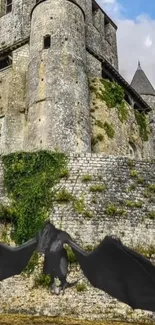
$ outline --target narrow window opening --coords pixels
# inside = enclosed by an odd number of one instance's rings
[[[12,11],[12,0],[6,0],[6,14]]]
[[[12,56],[10,55],[8,55],[4,57],[0,57],[0,70],[1,70],[8,67],[12,65]]]
[[[50,35],[46,35],[45,37],[44,35],[44,49],[46,49],[50,48],[51,44],[51,36]]]

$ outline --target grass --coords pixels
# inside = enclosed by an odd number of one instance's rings
[[[89,190],[92,192],[103,192],[105,189],[105,185],[101,184],[98,184],[90,186]]]

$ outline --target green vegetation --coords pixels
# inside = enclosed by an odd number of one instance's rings
[[[81,282],[76,284],[76,288],[78,292],[82,292],[87,290],[87,286],[85,282]]]
[[[89,218],[93,218],[94,216],[92,212],[92,211],[86,209],[84,199],[84,195],[82,195],[80,199],[75,199],[73,204],[74,208],[74,209],[77,213],[81,214],[85,217]]]
[[[105,211],[106,215],[116,215],[117,211],[117,206],[114,204],[109,204],[106,209]]]
[[[97,143],[99,140],[100,142],[104,140],[104,136],[100,133],[99,132],[96,136]]]
[[[87,174],[85,175],[83,175],[82,178],[82,182],[87,182],[92,180],[92,176]]]
[[[138,174],[136,170],[131,170],[130,172],[130,176],[133,177],[137,177],[138,175]]]
[[[136,189],[136,184],[132,183],[127,189],[127,192],[129,192]]]
[[[134,110],[135,114],[135,116],[137,123],[139,127],[139,132],[142,140],[144,141],[148,141],[148,139],[150,132],[149,126],[145,115],[144,113],[140,113],[138,110]]]
[[[132,208],[141,208],[143,205],[144,204],[140,201],[134,201],[126,200],[125,203],[126,206]]]
[[[123,122],[127,121],[128,115],[128,111],[126,106],[123,100],[122,102],[118,107],[118,116],[119,120],[123,123]]]
[[[105,191],[105,185],[101,184],[98,184],[90,186],[89,190],[92,192],[101,192]]]
[[[115,215],[122,215],[126,214],[126,213],[125,209],[121,209],[117,207],[114,203],[110,203],[112,204],[108,204],[107,208],[106,206],[105,214],[108,215],[114,216]]]
[[[145,196],[143,197],[150,198],[152,200],[154,200],[155,188],[155,184],[149,184],[146,188],[143,194]]]
[[[61,191],[57,192],[54,198],[54,200],[62,203],[67,202],[73,201],[74,200],[74,196],[64,188],[63,188]]]
[[[143,184],[144,183],[144,179],[143,178],[138,176],[137,179],[137,183],[139,184]]]
[[[104,124],[99,120],[96,120],[95,122],[95,126],[96,125],[101,128],[104,128]]]
[[[155,193],[155,184],[149,184],[147,187],[148,191],[152,193]]]
[[[104,140],[104,136],[100,133],[99,132],[96,136],[92,136],[91,141],[91,145],[92,147],[96,145],[98,142],[102,142]]]
[[[28,265],[26,267],[23,272],[23,276],[26,272],[27,275],[29,275],[34,271],[36,264],[37,266],[38,260],[38,253],[35,251],[32,256],[30,260],[29,261]]]
[[[138,246],[134,248],[134,250],[141,254],[142,254],[147,257],[150,258],[155,254],[155,247],[152,245],[148,246],[150,247],[145,248],[139,245]]]
[[[70,263],[76,263],[77,261],[76,257],[71,248],[70,249],[70,245],[69,247],[66,243],[65,246],[65,248],[67,252],[68,259]]]
[[[83,216],[87,217],[85,218],[90,218],[90,219],[94,217],[94,215],[91,211],[87,210],[86,210],[83,212]]]
[[[149,211],[147,215],[149,218],[149,219],[153,219],[154,221],[155,217],[155,210],[151,210],[153,211]]]
[[[14,230],[11,237],[19,244],[33,237],[42,226],[44,221],[48,216],[48,212],[52,205],[54,193],[52,189],[59,181],[63,171],[66,170],[66,165],[67,163],[65,155],[61,153],[53,153],[46,151],[39,151],[32,153],[23,152],[17,153],[13,153],[2,157],[4,168],[4,185],[7,191],[11,203],[9,207],[1,207],[2,214],[1,215],[1,220],[11,221],[14,226]]]
[[[77,213],[82,214],[84,212],[85,208],[84,195],[82,195],[80,199],[75,199],[73,204],[74,208]]]
[[[115,82],[112,82],[108,80],[102,79],[100,79],[101,84],[105,87],[100,87],[100,93],[97,94],[98,97],[102,100],[104,100],[109,108],[118,107],[121,105],[124,99],[124,92],[122,88]]]
[[[68,178],[69,176],[69,172],[67,168],[64,168],[60,173],[60,178]]]
[[[90,89],[96,96],[98,98],[102,101],[105,101],[108,107],[108,108],[112,108],[116,107],[118,111],[118,117],[119,119],[122,123],[127,120],[128,116],[128,111],[126,107],[124,97],[125,97],[124,92],[124,91],[121,86],[119,86],[116,82],[112,82],[108,80],[102,79],[104,78],[100,79],[96,78],[96,80],[92,80],[91,84],[90,85]],[[98,86],[94,84],[96,81],[100,81],[100,86],[98,90]],[[102,128],[103,128],[103,124],[101,124],[102,122],[97,125]]]
[[[37,275],[34,281],[34,287],[42,286],[43,287],[49,287],[50,283],[51,279],[50,281],[50,277],[49,275],[45,275],[41,273],[42,274]]]
[[[104,129],[106,133],[109,138],[113,138],[115,134],[115,132],[113,128],[113,125],[108,123],[109,122],[105,122],[104,125]]]
[[[128,161],[128,165],[129,167],[133,167],[134,165],[134,160],[130,159]]]

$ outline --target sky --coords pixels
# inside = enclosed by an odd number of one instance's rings
[[[130,83],[138,65],[139,60],[142,68],[151,82],[155,89],[155,0],[96,0],[103,9],[114,21],[118,27],[117,35],[117,39],[119,59],[119,70],[125,79]]]

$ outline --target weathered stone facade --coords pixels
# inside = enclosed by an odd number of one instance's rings
[[[155,251],[155,219],[151,216],[155,210],[155,202],[154,193],[149,186],[155,184],[155,161],[132,161],[127,158],[117,158],[113,156],[108,157],[102,154],[70,154],[68,162],[69,178],[60,180],[62,181],[57,186],[61,192],[64,188],[78,200],[82,202],[83,210],[80,214],[72,201],[55,203],[53,212],[51,214],[51,220],[56,226],[69,232],[72,237],[83,247],[87,245],[96,245],[103,239],[105,235],[112,235],[117,236],[121,239],[123,243],[151,257],[151,259],[154,263]],[[1,299],[0,312],[12,312],[63,316],[68,315],[73,318],[94,319],[109,319],[133,321],[150,321],[154,318],[154,314],[150,312],[138,311],[132,311],[131,308],[121,303],[99,290],[91,287],[77,267],[72,266],[69,277],[70,282],[76,279],[86,283],[87,290],[78,292],[76,288],[67,289],[64,295],[57,296],[53,295],[46,288],[33,288],[34,279],[38,273],[38,268],[30,278],[24,278],[20,275],[3,281],[0,285],[1,291]],[[4,193],[0,187],[0,195],[1,201],[4,201]],[[113,205],[116,208],[114,212],[110,212]],[[2,169],[0,169],[1,180],[0,184],[2,184]],[[1,225],[1,236],[5,227]]]
[[[0,109],[0,153],[6,153],[23,150],[48,149],[52,150],[56,149],[67,152],[91,152],[91,133],[92,126],[90,112],[90,92],[88,78],[92,76],[104,78],[104,59],[118,74],[118,62],[116,33],[117,27],[101,8],[97,4],[94,0],[73,0],[62,0],[30,1],[26,0],[20,1],[12,0],[12,10],[5,15],[5,0],[1,6],[0,21],[0,98],[1,102]],[[134,93],[133,103],[139,101],[138,108],[146,113],[149,109],[148,105]],[[119,150],[121,154],[126,154],[118,141]],[[145,151],[144,157],[150,157],[150,149]],[[124,138],[125,145],[128,146],[127,138]],[[110,153],[113,152],[113,146],[111,142],[111,148]],[[145,147],[150,148],[150,142]],[[106,148],[100,147],[101,152]],[[126,128],[131,127],[126,124]]]
[[[53,211],[50,216],[55,225],[68,231],[82,246],[95,245],[108,234],[120,237],[123,242],[131,247],[149,254],[154,262],[155,229],[154,224],[155,203],[154,194],[149,186],[155,183],[155,163],[144,159],[154,157],[155,148],[154,143],[154,121],[151,116],[152,112],[148,104],[125,82],[118,72],[118,58],[117,53],[116,26],[97,4],[94,0],[43,0],[39,1],[21,0],[12,0],[12,10],[5,15],[5,0],[0,0],[0,144],[0,155],[18,151],[33,151],[37,149],[46,149],[63,151],[69,153],[69,178],[62,180],[58,187],[64,188],[71,193],[81,205],[82,212],[77,211],[73,201],[55,203]],[[67,315],[74,317],[93,319],[146,320],[154,319],[154,314],[145,312],[132,312],[130,308],[89,285],[77,267],[72,267],[69,277],[71,281],[78,277],[87,283],[87,290],[79,293],[75,287],[66,291],[64,296],[58,297],[50,294],[47,289],[33,288],[34,279],[39,269],[29,278],[18,276],[8,279],[0,283],[1,300],[0,313],[13,312],[52,315]],[[116,106],[110,111],[105,102],[94,102],[94,96],[91,92],[89,83],[90,77],[102,78],[106,76],[111,80],[119,81],[125,91],[126,106],[129,118],[124,124],[119,120]],[[140,137],[138,127],[134,114],[134,106],[148,116],[152,125],[152,132],[145,143]],[[94,122],[98,120],[102,125],[106,122],[114,125],[115,135],[113,139],[108,137],[101,127]],[[6,203],[7,199],[3,184],[3,169],[0,161],[0,203]],[[99,131],[104,138],[104,142],[100,141],[91,147],[92,139]],[[6,231],[4,225],[0,225],[0,233],[1,239]],[[133,162],[129,161],[129,157],[138,159]]]

